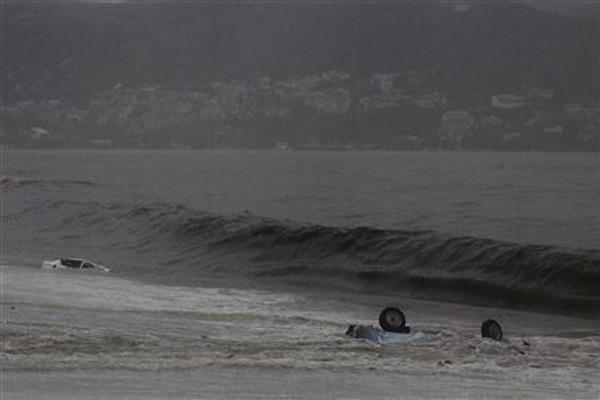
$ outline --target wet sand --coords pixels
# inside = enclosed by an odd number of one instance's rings
[[[403,299],[402,305],[413,328],[423,330],[428,337],[424,342],[382,347],[346,338],[343,333],[348,323],[375,323],[380,307],[400,300],[373,296],[317,297],[261,290],[178,287],[141,283],[106,274],[69,271],[48,271],[24,267],[2,267],[2,353],[2,399],[118,399],[211,398],[224,399],[289,398],[307,399],[358,398],[571,398],[598,399],[600,395],[600,327],[598,321]],[[502,343],[479,338],[479,325],[486,316],[501,320],[507,337]]]

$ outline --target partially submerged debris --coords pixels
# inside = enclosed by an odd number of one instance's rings
[[[347,335],[358,339],[362,339],[369,342],[382,345],[389,344],[403,343],[407,342],[418,341],[425,338],[425,334],[422,332],[405,333],[389,332],[373,326],[361,325],[350,325],[346,332]]]
[[[415,341],[423,339],[425,336],[423,332],[415,332],[411,333],[410,327],[406,326],[406,320],[402,311],[394,307],[387,307],[380,313],[379,318],[380,328],[364,325],[350,325],[346,331],[346,335],[356,338],[365,340],[372,343],[381,344],[391,344]]]
[[[386,307],[379,315],[379,323],[381,328],[377,328],[369,325],[349,325],[345,335],[379,344],[386,344],[406,342],[419,340],[425,337],[424,333],[419,331],[411,333],[410,327],[406,326],[406,319],[404,313],[399,309],[395,307]],[[492,319],[487,319],[481,326],[481,336],[485,338],[489,338],[496,341],[501,341],[503,337],[502,329],[499,323]],[[529,342],[523,341],[524,346],[529,346]],[[525,354],[522,350],[518,350],[520,354]],[[448,360],[447,364],[452,363]],[[468,347],[474,348],[472,345]]]
[[[490,338],[497,341],[501,341],[503,336],[502,328],[498,322],[492,319],[487,319],[489,320],[484,321],[481,327],[481,336],[485,338],[485,337]]]
[[[110,272],[110,269],[100,264],[91,262],[87,260],[80,259],[74,258],[63,258],[50,261],[43,261],[42,266],[43,269],[51,269],[49,270],[61,269],[91,270],[95,269],[104,272]]]
[[[402,333],[410,333],[410,327],[405,326],[406,320],[403,312],[399,309],[395,307],[387,307],[380,313],[379,318],[379,323],[381,327],[384,331]]]

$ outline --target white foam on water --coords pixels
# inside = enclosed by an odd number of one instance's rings
[[[507,331],[502,342],[480,338],[478,324],[459,316],[479,312],[466,306],[437,304],[437,312],[446,313],[446,319],[438,320],[425,305],[414,322],[426,336],[421,341],[378,346],[344,336],[348,323],[376,323],[376,310],[369,321],[360,306],[333,300],[327,302],[298,295],[254,290],[173,287],[138,283],[105,275],[70,272],[52,272],[22,268],[3,268],[2,273],[10,284],[5,287],[4,302],[16,308],[5,314],[6,342],[12,358],[8,368],[62,370],[66,368],[91,369],[103,368],[144,370],[183,369],[216,366],[231,368],[247,367],[284,368],[331,371],[378,371],[432,377],[445,376],[508,388],[512,385],[520,390],[535,391],[538,387],[552,398],[571,393],[584,398],[600,394],[600,361],[599,357],[600,337],[597,332],[573,337]],[[520,316],[513,312],[516,318],[528,318],[535,325],[535,314]],[[413,305],[410,314],[418,314],[418,306]]]

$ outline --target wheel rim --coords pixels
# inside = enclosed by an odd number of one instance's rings
[[[402,324],[402,317],[399,312],[393,311],[388,311],[390,312],[386,313],[385,319],[388,324],[398,327]]]
[[[490,337],[495,338],[493,339],[498,339],[500,335],[500,332],[498,328],[499,327],[494,324],[492,324],[489,328],[489,333]]]

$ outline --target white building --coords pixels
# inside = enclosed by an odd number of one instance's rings
[[[556,125],[554,126],[545,127],[542,131],[546,134],[563,134],[564,132],[564,127],[561,125]]]
[[[533,101],[549,101],[555,99],[555,92],[549,89],[544,89],[530,88],[528,89],[527,90],[527,97],[530,102]]]
[[[492,96],[492,106],[494,107],[506,109],[511,109],[523,107],[525,104],[525,96],[514,94],[498,94]]]
[[[278,150],[283,151],[287,151],[292,149],[289,143],[285,142],[278,142],[276,143],[275,144],[275,149]]]
[[[457,110],[455,111],[449,111],[444,114],[441,119],[438,134],[442,141],[458,149],[461,148],[463,139],[472,132],[475,123],[475,119],[469,112]]]
[[[34,140],[38,140],[43,139],[49,137],[50,133],[49,131],[43,128],[39,127],[32,127],[29,134],[30,139]]]
[[[378,86],[380,93],[391,93],[394,89],[394,81],[402,75],[399,73],[378,73],[373,76],[372,81],[374,84]]]

